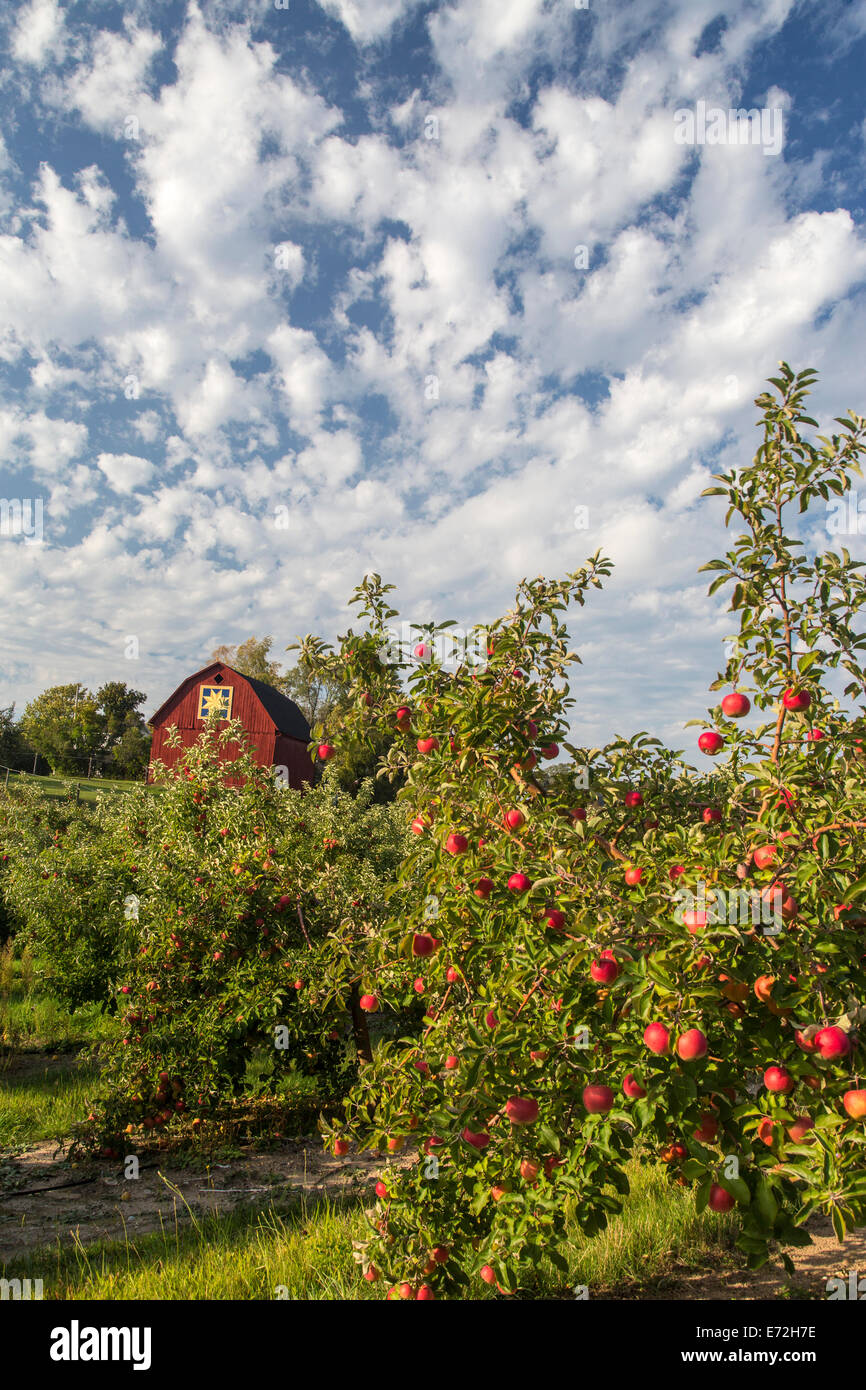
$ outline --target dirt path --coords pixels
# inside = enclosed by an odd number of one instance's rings
[[[84,1246],[98,1240],[121,1240],[155,1230],[208,1213],[225,1214],[240,1205],[291,1201],[301,1195],[349,1195],[369,1189],[385,1162],[384,1156],[368,1153],[339,1159],[325,1151],[319,1135],[286,1141],[268,1152],[252,1152],[231,1160],[178,1166],[169,1154],[142,1154],[138,1179],[126,1179],[122,1161],[71,1165],[50,1141],[0,1161],[0,1263],[39,1247],[80,1241]]]

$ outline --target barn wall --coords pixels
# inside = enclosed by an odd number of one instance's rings
[[[305,783],[314,784],[317,779],[316,769],[308,753],[306,744],[300,741],[281,734],[276,734],[273,758],[274,766],[284,766],[288,768],[288,781],[290,786],[299,788]]]

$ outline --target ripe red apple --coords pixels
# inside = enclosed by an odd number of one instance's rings
[[[775,859],[777,854],[777,846],[771,843],[760,846],[756,849],[753,856],[753,861],[756,867],[761,870],[765,869],[770,866]]]
[[[456,1069],[459,1065],[459,1060],[457,1056],[453,1055],[449,1055],[446,1059],[445,1065],[446,1069],[451,1070]]]
[[[607,1113],[613,1107],[615,1100],[614,1093],[610,1087],[603,1085],[589,1085],[583,1089],[582,1097],[585,1108],[590,1114]]]
[[[334,1141],[334,1154],[337,1156],[344,1156],[349,1150],[350,1146],[348,1141],[344,1139],[339,1138]]]
[[[596,982],[607,985],[612,984],[620,974],[619,964],[611,957],[604,957],[593,961],[590,967],[590,975]]]
[[[794,1088],[795,1083],[789,1072],[784,1067],[772,1066],[765,1070],[763,1079],[766,1089],[772,1093],[790,1093]]]
[[[379,1273],[374,1266],[370,1265],[364,1273],[363,1278],[369,1282],[375,1282],[380,1278]]]
[[[438,942],[434,937],[426,933],[414,933],[412,943],[412,955],[419,957],[427,957],[433,954],[437,948]]]
[[[701,1029],[693,1028],[688,1030],[679,1037],[676,1044],[676,1049],[680,1058],[685,1061],[705,1056],[707,1052],[707,1040]]]
[[[791,1124],[787,1126],[787,1133],[792,1141],[799,1144],[804,1141],[804,1137],[814,1126],[814,1122],[812,1118],[807,1115],[796,1117]],[[806,1140],[805,1142],[811,1142],[811,1140]]]
[[[494,886],[493,880],[486,877],[482,877],[477,882],[473,890],[475,895],[486,900],[489,896]]]
[[[410,707],[403,705],[398,708],[396,712],[396,720],[398,725],[407,727],[411,721],[412,712]]]
[[[586,810],[581,807],[573,808],[569,813],[571,820],[577,822],[586,820],[587,814]]]
[[[644,870],[640,867],[630,866],[625,871],[624,876],[626,884],[630,887],[638,885],[643,880]]]
[[[711,1186],[708,1202],[708,1207],[715,1212],[723,1213],[731,1210],[735,1204],[735,1198],[724,1188],[717,1184]]]
[[[519,1125],[535,1123],[538,1118],[539,1109],[537,1100],[526,1097],[513,1097],[506,1102],[506,1113],[512,1124]]]
[[[745,716],[751,708],[749,698],[738,692],[733,692],[723,697],[721,704],[722,711],[729,718],[739,718]]]
[[[635,1078],[633,1073],[627,1073],[623,1079],[622,1088],[625,1095],[630,1099],[640,1099],[647,1095],[646,1091]]]
[[[498,1024],[498,1019],[494,1011],[490,1009],[485,1016],[485,1022],[488,1028],[495,1029]]]
[[[318,745],[317,753],[320,760],[326,761],[333,757],[336,751],[336,750],[332,745],[323,742]]]
[[[438,750],[439,746],[439,740],[434,736],[432,737],[422,738],[417,740],[417,745],[418,752],[424,755],[428,754],[433,751]]]
[[[413,983],[414,991],[420,994],[424,992],[425,988],[425,983],[423,979],[419,977]]]
[[[703,1143],[710,1143],[715,1142],[718,1132],[718,1118],[710,1112],[704,1112],[701,1116],[699,1125],[693,1133],[693,1137],[697,1140]]]
[[[428,824],[422,816],[418,816],[411,822],[411,832],[418,835],[425,833]]]
[[[486,1132],[474,1132],[467,1125],[462,1132],[462,1137],[466,1143],[475,1148],[481,1150],[485,1148],[490,1142],[490,1135]]]
[[[659,1056],[669,1052],[670,1036],[668,1029],[662,1023],[652,1022],[646,1028],[643,1035],[643,1040],[648,1049]]]
[[[703,910],[687,908],[683,910],[682,917],[683,922],[690,934],[694,935],[706,926],[707,920],[707,913]]]
[[[848,1090],[843,1097],[843,1106],[847,1114],[853,1119],[861,1119],[866,1117],[866,1089]]]
[[[799,712],[808,709],[811,703],[811,695],[806,691],[789,688],[785,690],[782,699],[784,708],[789,711]]]
[[[801,1029],[795,1032],[795,1041],[800,1048],[805,1052],[816,1052],[817,1046],[814,1035],[810,1040]]]
[[[505,812],[504,823],[507,828],[511,830],[519,829],[525,822],[525,814],[518,808],[512,808]]]
[[[385,1183],[380,1180],[375,1184],[375,1194],[382,1200],[387,1200],[389,1197],[389,1193]]]
[[[624,798],[624,803],[627,808],[636,808],[642,805],[644,798],[641,792],[637,791],[629,791]]]
[[[702,813],[702,821],[707,824],[721,822],[722,816],[719,810],[709,807],[704,807]]]
[[[674,881],[685,873],[685,867],[681,865],[675,865],[670,868],[668,874],[670,880]]]
[[[523,872],[515,872],[508,879],[507,886],[510,891],[517,893],[521,893],[527,891],[531,886],[531,881]]]
[[[560,930],[564,927],[566,920],[565,914],[561,911],[557,909],[552,909],[547,913],[546,922],[549,927],[555,930]]]
[[[448,967],[446,974],[446,979],[448,983],[454,983],[458,981],[460,977],[459,971],[453,965]]]
[[[716,731],[705,731],[698,737],[698,746],[701,751],[709,756],[713,756],[719,753],[724,745],[724,738]]]
[[[468,847],[468,839],[463,833],[451,832],[447,838],[445,846],[446,851],[455,856],[465,853]]]
[[[825,737],[824,731],[817,727],[815,727],[806,733],[806,741],[813,742],[817,742],[822,741]]]
[[[367,1012],[374,1012],[378,1010],[379,1005],[377,996],[374,994],[363,994],[359,1000],[359,1005],[361,1009]]]
[[[481,1268],[479,1272],[480,1276],[485,1283],[492,1285],[496,1283],[496,1276],[494,1271],[489,1265],[485,1264]]]
[[[555,743],[551,743],[541,749],[541,754],[544,759],[549,760],[556,758],[559,753],[559,746]]]
[[[435,1301],[435,1295],[430,1285],[425,1283],[420,1286],[416,1297],[416,1301]]]
[[[842,1029],[836,1026],[822,1028],[816,1035],[814,1039],[819,1055],[823,1058],[832,1060],[847,1055],[851,1050],[851,1043],[848,1034]]]

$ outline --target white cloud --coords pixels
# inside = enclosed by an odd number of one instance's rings
[[[31,0],[30,4],[22,9],[12,37],[12,52],[17,61],[41,68],[50,59],[56,60],[62,56],[65,47],[64,14],[57,0]]]
[[[100,453],[96,460],[98,468],[102,471],[114,491],[121,494],[128,495],[141,488],[151,480],[154,470],[151,462],[140,456],[128,454],[118,454]]]

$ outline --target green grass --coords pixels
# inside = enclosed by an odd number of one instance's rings
[[[359,1206],[301,1200],[293,1209],[237,1210],[229,1216],[187,1220],[182,1199],[176,1198],[174,1217],[164,1220],[162,1231],[117,1242],[38,1251],[3,1268],[3,1277],[43,1278],[48,1299],[219,1299],[355,1300],[382,1297],[382,1285],[370,1286],[360,1279],[352,1255],[352,1241],[365,1235],[365,1222]],[[633,1190],[622,1215],[614,1218],[606,1231],[591,1241],[575,1231],[564,1252],[570,1263],[567,1277],[546,1266],[518,1292],[524,1298],[574,1297],[575,1287],[586,1284],[591,1298],[624,1286],[631,1290],[669,1278],[674,1265],[698,1267],[712,1251],[723,1259],[731,1243],[732,1219],[695,1215],[693,1195],[668,1185],[660,1166],[629,1167]],[[481,1298],[493,1296],[479,1280],[471,1296]]]
[[[14,952],[12,941],[0,950],[0,1048],[16,1048],[64,1050],[108,1037],[111,1026],[110,1017],[96,1004],[89,1004],[72,1011],[53,996],[39,992],[35,977],[35,963],[27,950],[20,954]]]
[[[32,785],[51,797],[64,797],[72,790],[78,789],[80,800],[94,802],[97,798],[100,792],[119,791],[127,792],[141,786],[142,781],[100,778],[67,778],[63,777],[22,773],[9,777],[9,785]]]
[[[96,1090],[97,1070],[91,1066],[79,1065],[72,1069],[57,1070],[51,1067],[49,1057],[43,1053],[38,1060],[38,1066],[21,1078],[10,1072],[10,1057],[0,1056],[0,1150],[25,1147],[46,1140],[59,1140],[69,1135],[73,1124],[81,1121],[87,1114],[87,1107]]]

